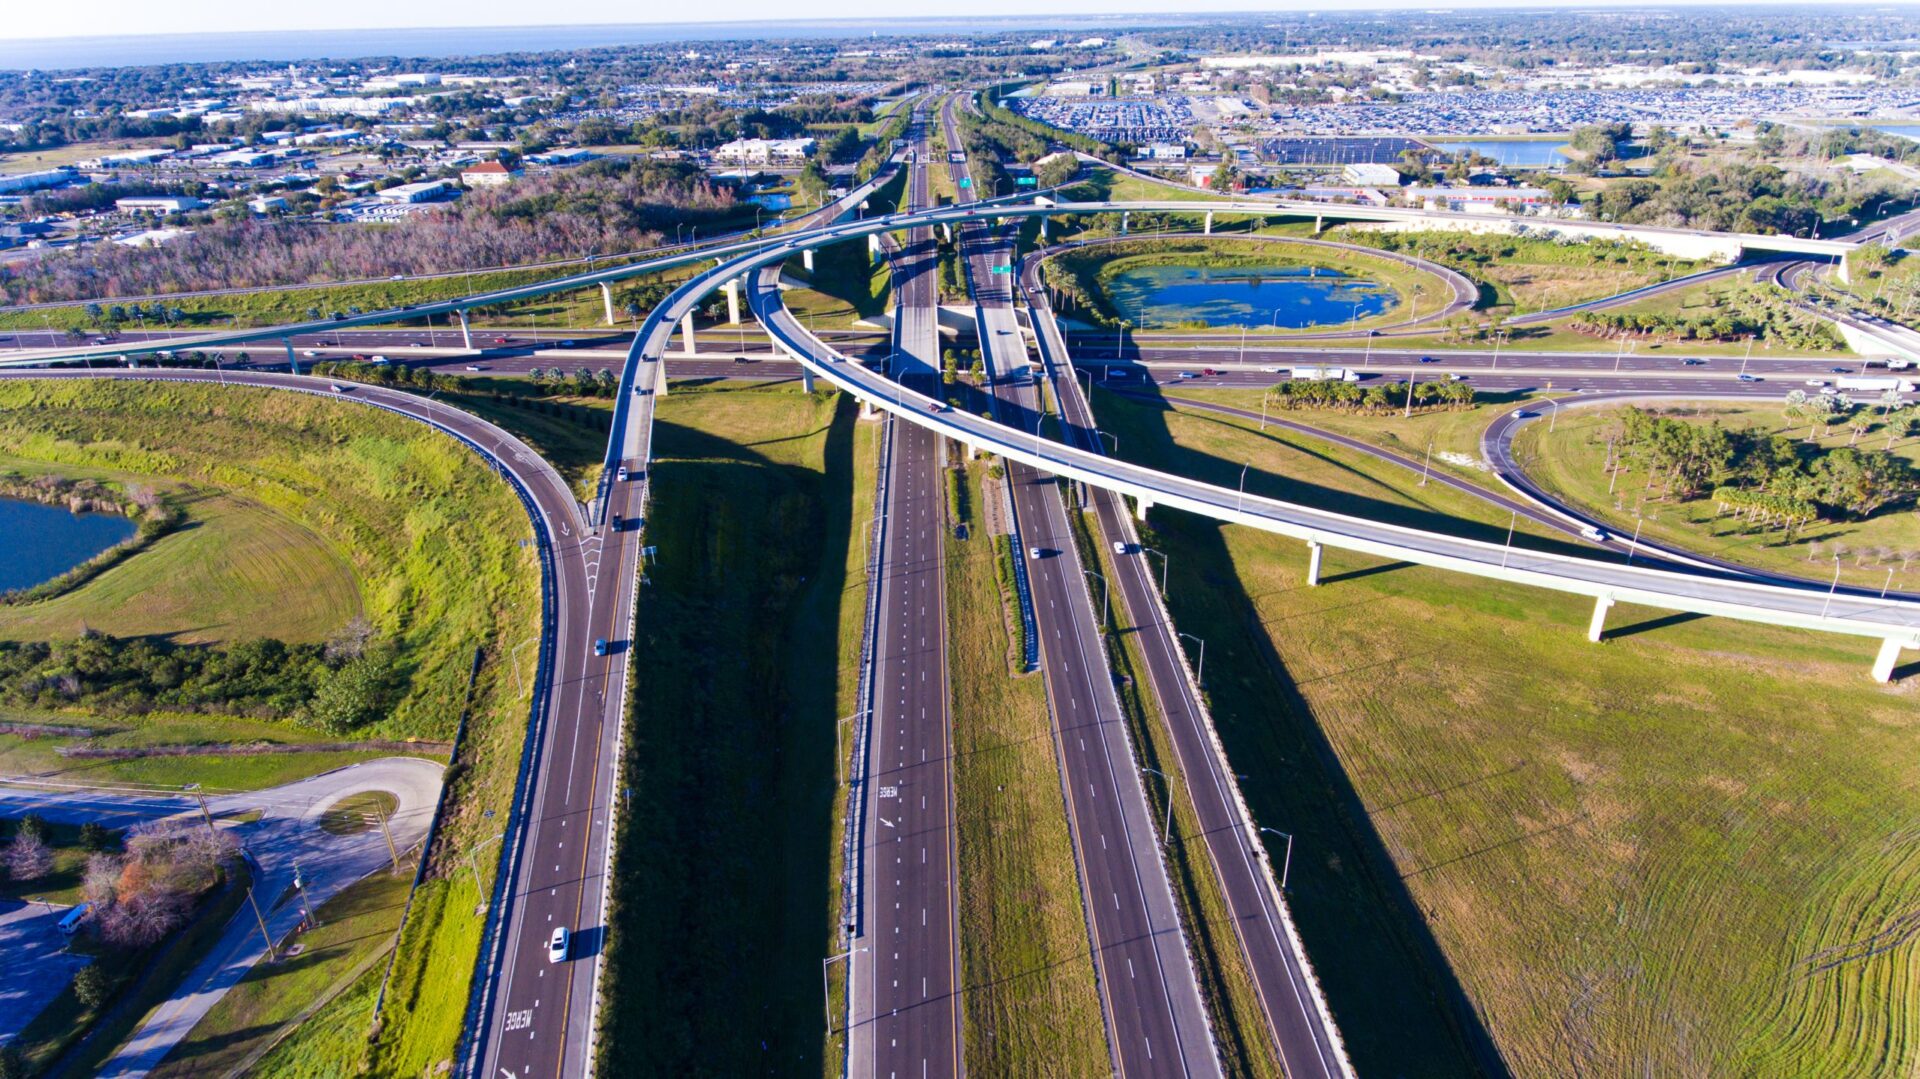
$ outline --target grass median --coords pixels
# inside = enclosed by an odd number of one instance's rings
[[[863,591],[849,576],[854,447],[860,435],[851,400],[835,394],[807,395],[790,388],[676,390],[657,405],[648,542],[660,552],[639,595],[635,654],[646,662],[636,674],[625,749],[625,785],[632,791],[620,821],[604,991],[600,1068],[610,1074],[822,1073],[826,1055],[819,964],[831,944],[839,884],[828,868],[841,839],[834,821],[839,796],[834,727],[845,686],[839,671],[847,605],[858,606]]]
[[[981,482],[996,483],[981,462],[969,467],[966,539],[946,543],[950,673],[953,703],[962,993],[966,1068],[974,1075],[1079,1076],[1105,1074],[1111,1068],[1043,680],[1016,676],[1012,634],[1019,613],[1007,610],[996,575],[996,553],[979,514]]]

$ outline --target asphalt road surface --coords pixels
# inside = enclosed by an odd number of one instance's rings
[[[957,855],[953,818],[952,741],[944,569],[945,498],[940,439],[925,428],[888,421],[887,491],[880,568],[872,705],[864,761],[865,817],[862,830],[862,913],[848,963],[852,975],[848,1074],[855,1077],[956,1076],[962,1074],[962,1011],[959,981]],[[904,248],[892,254],[896,310],[895,375],[930,391],[937,385],[939,362],[935,317],[937,256],[930,226],[911,230]],[[918,113],[910,136],[916,152],[909,170],[908,201],[916,208],[927,204],[926,144]]]
[[[273,905],[292,885],[297,865],[308,905],[316,908],[354,882],[392,865],[385,839],[377,828],[342,836],[321,829],[321,816],[338,801],[361,791],[386,791],[398,800],[389,822],[396,848],[409,853],[424,839],[439,794],[443,765],[415,758],[389,758],[347,767],[268,790],[210,795],[207,808],[216,818],[258,810],[258,820],[221,825],[243,846],[254,868],[253,888],[275,942],[283,941],[305,916],[300,901]],[[222,997],[264,957],[267,948],[251,909],[242,909],[229,921],[208,954],[152,1012],[101,1069],[100,1076],[132,1079],[154,1069]],[[119,829],[176,817],[191,827],[202,823],[198,802],[188,795],[95,789],[66,783],[13,777],[0,780],[0,816],[36,813],[50,820],[77,824],[94,821]],[[404,862],[398,871],[412,872]]]
[[[1343,1054],[1287,920],[1269,861],[1221,756],[1178,635],[1159,596],[1150,565],[1122,498],[1110,491],[1094,488],[1090,493],[1101,542],[1108,547],[1122,605],[1144,659],[1148,681],[1170,732],[1179,771],[1185,781],[1198,832],[1173,841],[1203,844],[1220,888],[1234,936],[1245,960],[1283,1069],[1289,1079],[1346,1075]],[[1061,402],[1068,440],[1096,453],[1106,453],[1091,406],[1082,391],[1039,283],[1037,262],[1028,261],[1023,282],[1041,356]]]
[[[1128,1076],[1212,1076],[1220,1074],[1211,1031],[1179,918],[1102,642],[1087,581],[1056,480],[1009,460],[1008,475],[1027,572],[1058,754],[1114,1070]],[[994,266],[1010,268],[1011,246],[979,222],[967,222],[957,233],[967,278],[980,318],[983,359],[995,386],[996,411],[1010,427],[1038,430],[1035,386],[1013,378],[1030,362],[1012,306],[1012,273],[992,273]],[[943,115],[949,146],[960,146],[949,103]],[[951,164],[963,201],[971,190],[958,185],[966,166]]]

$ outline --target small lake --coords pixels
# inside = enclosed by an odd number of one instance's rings
[[[1891,135],[1913,139],[1920,140],[1920,125],[1902,124],[1874,124],[1872,129]]]
[[[101,552],[133,536],[136,525],[125,517],[108,514],[73,514],[64,508],[0,497],[0,592],[28,588],[56,577],[94,557]]]
[[[1177,265],[1152,265],[1128,269],[1116,275],[1107,285],[1109,301],[1124,317],[1151,327],[1166,327],[1187,322],[1203,322],[1210,326],[1298,328],[1339,324],[1385,312],[1396,303],[1396,293],[1378,283],[1322,268],[1280,265],[1214,268]]]
[[[1435,148],[1452,157],[1464,150],[1471,150],[1494,160],[1504,167],[1537,168],[1557,167],[1567,164],[1571,159],[1559,149],[1566,143],[1563,139],[1545,140],[1477,140],[1433,142]]]
[[[784,211],[792,207],[792,195],[784,192],[772,192],[749,195],[747,201],[767,209],[777,211]]]

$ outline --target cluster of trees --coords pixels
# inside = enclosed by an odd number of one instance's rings
[[[1594,310],[1582,311],[1573,320],[1574,329],[1610,337],[1628,335],[1679,340],[1737,341],[1749,337],[1797,349],[1838,349],[1844,345],[1833,325],[1790,304],[1780,290],[1772,286],[1748,286],[1728,293],[1713,309],[1700,314]]]
[[[1327,409],[1349,411],[1373,411],[1407,407],[1408,386],[1404,383],[1377,383],[1370,385],[1338,381],[1287,380],[1269,388],[1268,398],[1274,406],[1284,409]],[[1474,390],[1465,382],[1435,381],[1415,384],[1413,388],[1413,407],[1417,409],[1455,409],[1471,407],[1474,400]]]
[[[241,220],[213,222],[170,244],[142,248],[103,244],[0,265],[0,295],[9,303],[76,301],[111,295],[137,295],[446,272],[653,247],[677,224],[726,224],[745,212],[730,186],[714,184],[692,163],[602,160],[574,170],[525,179],[511,186],[476,191],[437,212],[412,215],[394,226],[321,226],[293,221]]]
[[[89,857],[81,886],[89,907],[88,920],[102,941],[129,949],[151,946],[186,924],[198,898],[218,884],[238,847],[227,834],[177,818],[135,826],[126,835],[123,852],[102,850]]]
[[[24,709],[49,709],[77,706],[107,714],[140,714],[156,709],[288,719],[335,734],[347,734],[377,720],[399,696],[406,682],[395,646],[375,638],[365,622],[357,620],[326,644],[288,644],[269,637],[239,641],[226,646],[180,645],[153,638],[116,638],[94,631],[52,642],[0,642],[0,703]]]
[[[1920,488],[1920,475],[1908,461],[1887,451],[1848,446],[1828,448],[1782,435],[1728,430],[1715,423],[1701,425],[1629,407],[1606,430],[1613,449],[1609,469],[1638,468],[1647,472],[1649,486],[1657,483],[1680,499],[1696,499],[1711,490],[1714,503],[1752,521],[1794,532],[1819,519],[1844,518],[1864,519],[1889,506],[1911,500]],[[1869,427],[1868,412],[1839,404],[1822,404],[1815,407],[1862,420],[1861,431]]]

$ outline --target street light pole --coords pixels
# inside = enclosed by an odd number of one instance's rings
[[[1261,826],[1260,831],[1284,837],[1287,843],[1283,860],[1283,870],[1280,885],[1282,892],[1286,892],[1288,888],[1288,879],[1290,868],[1291,851],[1293,843],[1293,836],[1289,833],[1283,832],[1269,827]]]
[[[1170,849],[1173,841],[1173,834],[1171,828],[1171,821],[1173,806],[1173,787],[1170,778],[1158,770],[1147,766],[1142,766],[1140,770],[1144,773],[1150,773],[1160,777],[1165,785],[1166,805],[1166,817],[1163,829],[1163,840]]]
[[[1163,570],[1160,590],[1164,601],[1167,594],[1167,577],[1170,559],[1164,552],[1141,545],[1142,554],[1152,554],[1159,555],[1163,560]]]
[[[1205,640],[1183,631],[1178,631],[1180,636],[1193,640],[1199,644],[1199,652],[1195,678],[1197,684],[1204,688],[1204,662]]]
[[[1102,621],[1103,625],[1110,621],[1110,586],[1105,577],[1099,573],[1090,569],[1083,568],[1083,573],[1099,579],[1102,585],[1103,593],[1103,604]]]
[[[1247,473],[1250,467],[1250,461],[1244,463],[1240,475],[1236,508],[1236,513],[1242,513],[1244,508],[1244,490]]]

